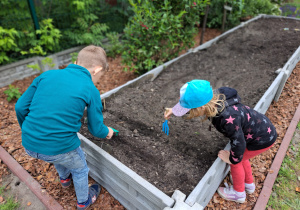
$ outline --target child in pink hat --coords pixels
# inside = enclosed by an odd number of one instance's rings
[[[172,114],[179,117],[189,113],[186,118],[190,119],[202,116],[211,121],[215,128],[225,136],[229,138],[231,147],[230,151],[220,150],[217,156],[230,165],[232,182],[233,186],[227,187],[218,187],[218,194],[225,199],[241,203],[245,202],[246,196],[246,192],[250,194],[255,191],[255,185],[253,180],[252,171],[249,159],[271,148],[277,137],[276,129],[268,118],[262,114],[241,103],[241,99],[234,88],[223,87],[213,91],[208,81],[204,80],[193,80],[183,85],[180,91],[180,101],[172,108],[167,108],[164,114],[165,119],[169,119]]]

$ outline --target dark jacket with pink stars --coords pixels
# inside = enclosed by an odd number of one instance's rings
[[[252,150],[258,150],[266,148],[272,145],[275,141],[277,137],[276,129],[270,121],[266,116],[254,110],[249,107],[242,104],[241,99],[234,88],[223,87],[216,90],[220,93],[225,95],[226,99],[226,105],[225,109],[216,116],[212,118],[212,123],[216,129],[230,139],[231,147],[230,156],[229,158],[232,164],[237,164],[242,160],[245,149]]]

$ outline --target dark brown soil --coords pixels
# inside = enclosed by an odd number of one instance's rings
[[[168,195],[171,195],[176,188],[188,195],[205,174],[217,156],[218,151],[224,148],[229,141],[214,129],[208,132],[209,122],[202,123],[201,119],[187,120],[173,117],[169,120],[170,132],[169,137],[160,130],[164,120],[163,115],[164,107],[171,107],[176,104],[179,97],[179,89],[185,83],[193,79],[202,79],[209,80],[214,88],[218,88],[222,86],[228,86],[237,89],[242,98],[242,102],[253,108],[276,77],[275,71],[284,65],[300,44],[300,33],[291,29],[300,27],[300,21],[280,19],[262,19],[252,23],[228,36],[215,45],[206,50],[188,55],[165,69],[157,79],[152,82],[144,82],[135,87],[129,88],[110,100],[106,100],[106,108],[104,112],[105,124],[120,131],[119,136],[109,140],[97,139],[92,136],[84,125],[80,132],[99,146],[110,152],[113,156]],[[290,28],[289,32],[283,29]]]

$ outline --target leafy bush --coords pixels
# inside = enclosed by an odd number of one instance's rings
[[[102,45],[101,40],[104,39],[110,27],[102,22],[108,22],[116,30],[122,32],[125,24],[132,13],[128,7],[128,0],[118,0],[118,4],[112,7],[103,0],[50,0],[35,0],[35,9],[40,25],[40,29],[35,31],[27,1],[5,0],[0,0],[0,26],[6,30],[15,30],[14,39],[10,36],[18,48],[7,49],[0,46],[0,65],[25,58],[31,57],[33,55],[45,55],[57,52],[61,50],[80,45],[87,45],[91,44],[98,45]],[[4,35],[0,34],[0,41],[1,43]],[[113,22],[118,20],[118,24]],[[104,21],[100,18],[105,18]],[[10,56],[5,55],[9,53]]]
[[[259,0],[253,1],[249,0],[245,0],[245,9],[242,15],[245,16],[255,16],[259,14],[263,14],[280,15],[281,13],[281,12],[277,4],[272,4],[270,0]]]
[[[107,56],[110,57],[115,57],[117,55],[121,54],[122,50],[122,45],[120,41],[119,40],[119,35],[115,32],[109,32],[111,33],[107,33],[106,36],[108,38],[109,44],[107,44],[104,46],[106,50]]]
[[[129,0],[129,2],[135,15],[131,18],[129,23],[124,30],[124,39],[123,43],[124,47],[122,55],[124,63],[130,66],[130,70],[134,69],[136,73],[141,74],[152,69],[152,68],[161,64],[166,61],[178,56],[179,52],[193,45],[193,37],[196,31],[195,24],[199,22],[199,16],[204,9],[208,1],[198,0],[192,2],[188,0],[166,0],[162,1],[158,0]]]
[[[73,63],[77,60],[78,54],[77,52],[74,52],[70,54],[71,56],[71,62]]]
[[[17,47],[16,40],[19,34],[18,33],[15,29],[5,29],[0,26],[0,64],[6,63],[11,60],[10,59],[8,55],[11,51],[19,51],[19,48]]]
[[[27,36],[31,38],[30,39],[29,45],[30,49],[27,51],[23,51],[21,52],[23,55],[28,53],[32,54],[41,55],[46,55],[48,51],[49,52],[54,52],[58,50],[59,48],[59,40],[61,36],[61,34],[60,30],[56,29],[52,23],[52,19],[44,19],[41,25],[41,29],[40,29],[35,32],[28,33]],[[38,39],[35,37],[37,36],[41,37]]]
[[[22,94],[20,93],[19,88],[14,87],[13,85],[9,85],[9,89],[5,90],[4,92],[7,96],[7,101],[9,102],[14,99],[18,99],[20,98]]]
[[[90,44],[99,45],[103,44],[101,42],[104,38],[104,34],[108,29],[108,27],[104,24],[97,23],[96,21],[98,17],[92,14],[89,15],[81,18],[77,18],[76,23],[75,23],[78,27],[74,30],[66,30],[65,34],[70,40],[72,42],[75,44],[80,45],[88,45]]]
[[[276,4],[281,5],[285,2],[287,1],[285,0],[271,0],[271,3],[275,3]]]
[[[53,59],[49,57],[45,57],[45,58],[41,60],[41,62],[44,68],[47,65],[52,68],[56,65],[53,63]],[[43,73],[43,72],[40,66],[38,65],[40,64],[31,64],[27,65],[27,67],[32,68],[32,69],[40,72],[40,74]]]
[[[281,13],[279,9],[278,5],[274,4],[269,0],[254,0],[256,1],[250,0],[213,0],[210,6],[210,10],[208,15],[207,26],[211,28],[221,28],[223,19],[224,9],[224,5],[226,4],[231,7],[232,7],[232,11],[227,11],[226,24],[227,28],[231,28],[239,24],[241,20],[241,18],[249,16],[253,17],[259,14],[267,14],[278,15]]]

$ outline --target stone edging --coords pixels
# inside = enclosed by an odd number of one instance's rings
[[[27,186],[37,197],[45,206],[47,209],[52,210],[62,210],[63,208],[55,199],[46,192],[46,190],[43,190],[40,184],[22,167],[7,151],[0,146],[0,158],[16,176],[27,185]]]

